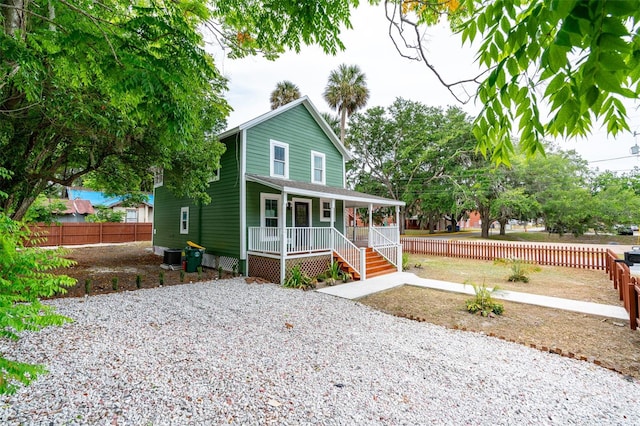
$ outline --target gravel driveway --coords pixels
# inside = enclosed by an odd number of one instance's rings
[[[3,397],[0,415],[1,424],[116,424],[120,425],[211,424],[345,425],[362,424],[410,425],[425,424],[640,424],[640,384],[592,364],[564,358],[484,336],[441,328],[390,316],[353,302],[322,294],[283,289],[274,285],[249,285],[238,279],[89,297],[85,299],[61,299],[50,302],[76,322],[25,336],[19,343],[1,343],[0,350],[9,357],[48,365],[50,373],[12,397]]]

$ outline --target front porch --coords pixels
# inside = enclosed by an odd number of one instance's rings
[[[273,269],[279,267],[280,276],[284,276],[293,266],[298,265],[310,276],[316,276],[325,271],[331,262],[339,262],[343,270],[350,273],[357,280],[402,270],[402,248],[399,237],[399,230],[397,226],[374,227],[347,227],[347,236],[334,227],[288,227],[284,228],[262,227],[249,227],[248,232],[248,255],[250,274],[259,273],[275,277]]]

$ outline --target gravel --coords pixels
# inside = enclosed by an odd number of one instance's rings
[[[251,284],[235,279],[72,299],[60,299],[48,302],[75,322],[27,334],[18,342],[1,342],[0,349],[6,358],[45,364],[50,372],[13,396],[1,397],[0,424],[116,424],[121,425],[216,424],[341,425],[364,424],[408,425],[427,424],[640,424],[640,384],[596,365],[543,352],[493,338],[393,317],[353,302],[318,293],[284,289],[272,284]]]

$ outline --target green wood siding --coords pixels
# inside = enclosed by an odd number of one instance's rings
[[[247,130],[247,158],[246,167],[247,173],[269,176],[270,172],[270,141],[275,140],[289,145],[289,179],[298,181],[311,182],[311,150],[325,154],[326,162],[326,186],[343,187],[343,159],[342,155],[328,138],[313,118],[304,105],[298,105],[290,110],[274,117],[269,120]]]
[[[227,148],[221,159],[220,180],[209,184],[208,193],[212,200],[210,204],[199,206],[188,199],[175,197],[166,188],[162,187],[156,189],[154,225],[156,232],[153,239],[153,245],[181,248],[185,246],[188,239],[206,247],[206,253],[224,256],[240,258],[240,181],[239,177],[240,145],[235,136],[222,140]],[[190,207],[190,215],[189,234],[180,234],[179,230],[180,208],[186,206]]]

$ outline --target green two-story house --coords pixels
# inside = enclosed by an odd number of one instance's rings
[[[401,201],[382,198],[346,189],[345,164],[350,158],[349,153],[306,96],[227,131],[218,136],[227,149],[221,157],[219,175],[209,185],[210,205],[201,205],[189,199],[174,197],[163,185],[161,174],[156,180],[153,243],[156,253],[161,254],[164,249],[185,247],[187,241],[193,241],[207,248],[202,265],[227,270],[235,269],[244,275],[261,277],[273,282],[283,282],[291,268],[298,264],[310,277],[325,272],[330,262],[337,261],[358,280],[401,268],[401,247],[398,226],[370,227],[353,227],[346,223],[347,209],[367,207],[371,221],[371,212],[378,207],[395,207],[397,225]]]

